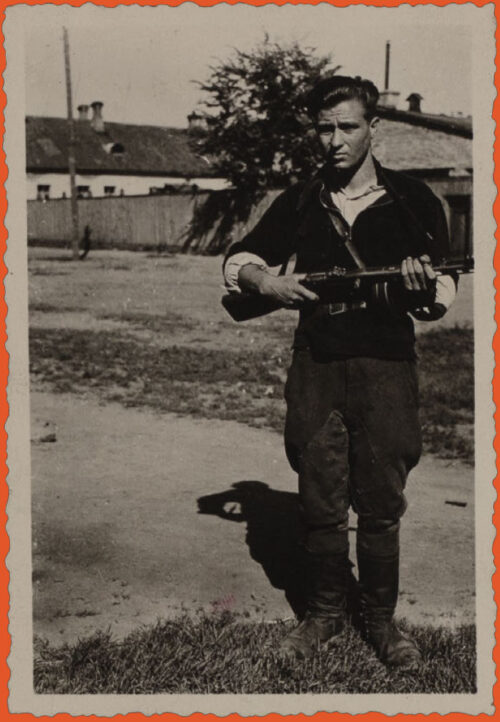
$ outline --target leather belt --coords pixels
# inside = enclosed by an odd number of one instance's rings
[[[345,302],[333,303],[325,304],[325,309],[328,315],[331,316],[337,315],[345,312],[355,310],[362,309],[367,307],[367,303],[364,301],[353,301],[349,302]]]

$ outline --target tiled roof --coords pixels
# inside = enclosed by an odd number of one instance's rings
[[[110,122],[105,122],[105,133],[96,133],[88,121],[75,120],[75,155],[77,172],[145,174],[181,177],[209,177],[214,175],[209,162],[194,152],[190,146],[190,137],[187,130],[153,126],[144,126]],[[68,149],[69,133],[67,120],[63,118],[28,116],[26,120],[27,170],[32,172],[41,171],[68,171]],[[123,145],[124,153],[110,153],[104,148],[108,144]]]
[[[397,170],[472,169],[472,140],[442,131],[381,118],[373,144],[374,154],[383,165]]]

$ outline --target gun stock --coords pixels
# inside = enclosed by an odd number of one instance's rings
[[[228,293],[223,296],[221,300],[223,306],[233,320],[240,322],[263,316],[273,312],[284,306],[273,300],[256,294],[244,293]]]

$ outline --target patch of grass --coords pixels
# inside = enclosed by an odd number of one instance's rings
[[[30,313],[32,312],[47,313],[68,313],[78,311],[78,308],[69,306],[62,306],[38,301],[29,302],[29,309]]]
[[[81,393],[90,390],[98,391],[101,398],[110,401],[117,401],[128,407],[148,406],[158,410],[198,416],[242,421],[254,425],[280,429],[283,423],[284,409],[281,400],[285,360],[278,354],[268,354],[263,361],[260,352],[202,350],[175,346],[162,349],[138,342],[120,332],[89,332],[76,330],[33,329],[30,336],[31,371],[35,378],[49,384],[53,391]]]
[[[71,270],[55,270],[48,268],[41,267],[39,268],[35,268],[29,271],[31,276],[46,276],[51,278],[55,276],[66,276],[70,274]]]
[[[283,659],[276,652],[280,641],[291,628],[289,623],[247,623],[239,621],[228,612],[196,619],[184,617],[138,630],[122,641],[114,641],[108,633],[99,633],[74,645],[55,648],[38,640],[34,668],[34,683],[36,693],[79,694],[147,694],[170,693],[212,694],[229,693],[235,694],[376,693],[474,693],[476,689],[476,667],[475,628],[471,625],[455,629],[402,626],[408,629],[422,651],[424,662],[417,671],[390,671],[377,660],[374,653],[353,629],[349,628],[329,647],[321,649],[311,660],[300,662]]]
[[[33,377],[58,392],[81,392],[95,390],[103,400],[119,402],[128,407],[150,407],[158,410],[204,417],[237,421],[282,432],[284,421],[283,385],[291,354],[283,343],[251,350],[204,349],[181,346],[158,347],[137,341],[123,331],[89,331],[34,328],[30,335],[30,358]],[[472,330],[456,328],[430,332],[419,339],[421,399],[421,414],[424,442],[427,450],[445,457],[473,461],[472,429],[474,408],[473,341]],[[150,328],[161,331],[167,321],[153,317]],[[137,319],[141,324],[150,323],[141,316]]]
[[[443,408],[451,410],[463,410],[468,418],[472,421],[474,404],[474,387],[473,364],[474,342],[472,329],[459,327],[453,327],[427,332],[419,337],[417,347],[419,357],[421,389],[425,396],[425,400],[433,421],[438,422],[440,413]]]
[[[454,327],[427,332],[419,337],[418,344],[422,428],[424,442],[428,450],[445,458],[459,458],[473,464],[474,456],[473,425],[474,421],[474,344],[473,331],[468,328]]]
[[[99,313],[97,318],[101,319],[118,321],[127,323],[134,327],[151,331],[155,333],[163,333],[168,332],[175,328],[176,331],[183,330],[191,330],[195,328],[196,324],[186,317],[179,314],[162,314],[154,315],[138,311],[128,312],[123,311],[119,313]]]

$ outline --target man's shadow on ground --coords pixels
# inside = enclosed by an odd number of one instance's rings
[[[226,520],[236,522],[246,522],[246,540],[251,558],[261,565],[272,586],[285,592],[286,598],[296,616],[301,620],[306,608],[307,576],[307,558],[301,543],[301,530],[298,494],[274,490],[261,481],[240,481],[233,484],[231,488],[223,492],[201,497],[197,500],[199,513],[214,515]],[[354,623],[359,617],[359,605],[356,581],[351,572],[350,588],[348,598],[348,613]]]

